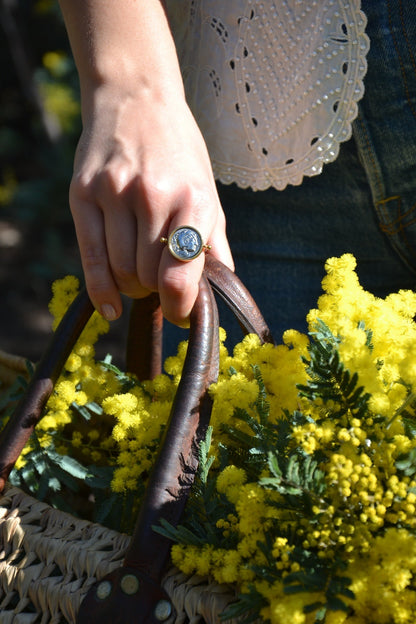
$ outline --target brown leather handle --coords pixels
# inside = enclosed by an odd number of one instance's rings
[[[152,473],[130,547],[125,560],[126,565],[136,567],[157,581],[168,556],[171,543],[167,544],[168,551],[163,555],[161,547],[161,537],[152,530],[152,525],[157,524],[162,517],[175,526],[179,520],[197,469],[199,441],[205,437],[209,422],[211,409],[211,402],[206,392],[208,388],[218,377],[219,360],[218,347],[218,318],[216,306],[212,291],[206,279],[202,277],[199,287],[199,294],[191,314],[189,342],[180,382],[178,386],[165,435],[157,461]]]
[[[141,380],[152,379],[162,371],[162,352],[163,318],[157,293],[153,293],[149,298],[133,301],[131,310],[129,331],[127,344],[126,365],[127,370],[135,374]],[[274,340],[268,327],[255,301],[248,290],[235,273],[211,255],[206,254],[204,273],[208,279],[213,289],[223,300],[234,313],[244,333],[256,333],[263,342],[274,344]]]
[[[257,306],[248,291],[234,273],[212,257],[207,256],[204,274],[201,280],[199,295],[191,316],[191,328],[188,350],[181,380],[175,399],[162,447],[151,475],[128,552],[122,567],[104,578],[111,586],[111,593],[105,598],[99,598],[102,580],[91,589],[82,604],[78,615],[77,624],[95,624],[98,620],[104,624],[125,624],[129,623],[156,624],[160,620],[156,617],[157,605],[162,603],[169,604],[169,599],[160,586],[168,559],[171,545],[170,541],[154,532],[152,527],[160,523],[162,518],[176,526],[179,521],[197,470],[199,443],[208,426],[212,403],[205,391],[211,382],[216,379],[218,367],[218,315],[212,288],[222,297],[235,313],[245,331],[257,333],[263,342],[272,342],[271,334]],[[151,355],[150,366],[137,361],[137,357],[130,358],[130,368],[139,375],[160,371],[160,360],[153,355],[161,353],[162,326],[156,300],[145,303],[145,308],[138,302],[130,329],[131,336],[142,336],[148,345],[147,352]],[[122,590],[127,578],[137,588],[129,596]],[[141,325],[134,327],[138,319]]]
[[[157,605],[169,599],[160,586],[170,549],[170,542],[153,531],[152,527],[164,518],[174,525],[178,523],[197,469],[198,447],[209,423],[211,404],[205,389],[216,379],[218,368],[218,314],[210,283],[234,310],[247,331],[256,331],[264,341],[271,341],[270,334],[257,307],[245,288],[232,272],[210,257],[207,263],[205,273],[200,282],[199,294],[191,315],[190,339],[181,381],[179,385],[160,452],[152,472],[131,543],[122,567],[106,577],[112,588],[110,595],[102,599],[95,585],[83,601],[77,620],[78,624],[124,624],[136,622],[157,624],[158,620],[155,613]],[[73,303],[58,328],[49,347],[36,370],[26,393],[0,437],[0,486],[4,487],[7,477],[41,416],[42,410],[51,393],[62,368],[93,309],[86,293],[82,292]],[[151,352],[151,346],[159,343],[161,336],[161,319],[156,298],[152,298],[144,302],[145,318],[151,316],[150,324],[143,323],[137,330],[145,328],[146,335],[151,337],[147,342],[147,352]],[[157,369],[160,353],[160,347],[151,366],[146,368],[142,374]],[[128,586],[137,588],[126,592],[126,578]]]
[[[158,293],[154,293],[143,299],[133,300],[131,305],[128,336],[126,352],[126,370],[131,373],[135,374],[139,380],[153,379],[162,372],[162,357],[163,317]]]
[[[69,356],[76,341],[94,309],[84,289],[73,302],[61,322],[35,371],[26,391],[0,436],[0,492],[2,492],[8,477],[24,447],[41,417],[43,408],[52,392],[54,385],[58,378],[65,362]]]
[[[206,254],[204,273],[205,273],[214,291],[222,298],[238,319],[245,333],[256,333],[264,343],[275,343],[268,327],[255,301],[248,290],[235,273],[210,254]]]
[[[158,624],[157,607],[163,601],[169,605],[169,598],[160,586],[169,557],[171,542],[154,531],[152,527],[164,519],[174,525],[178,524],[197,470],[199,443],[206,433],[211,411],[211,401],[205,391],[218,375],[218,319],[214,297],[207,281],[203,276],[199,288],[199,294],[191,314],[191,325],[188,348],[181,378],[176,394],[165,435],[147,486],[132,539],[122,568],[106,576],[104,581],[111,584],[111,593],[104,598],[100,598],[101,581],[91,588],[81,605],[76,624],[132,624],[136,622]],[[128,594],[122,589],[127,579],[137,589]]]

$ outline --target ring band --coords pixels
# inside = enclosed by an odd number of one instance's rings
[[[211,249],[211,245],[203,243],[200,233],[194,228],[190,226],[181,226],[172,231],[168,238],[164,237],[160,238],[160,242],[168,244],[168,248],[172,256],[181,261],[186,262],[190,261],[198,257],[202,252]]]

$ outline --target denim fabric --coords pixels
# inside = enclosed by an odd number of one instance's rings
[[[278,342],[283,331],[290,327],[306,331],[305,314],[313,307],[322,291],[320,285],[324,272],[324,262],[329,257],[351,251],[357,258],[359,278],[363,286],[380,297],[402,288],[416,288],[416,3],[410,0],[363,0],[362,7],[368,18],[367,32],[371,41],[365,85],[366,93],[359,106],[359,116],[354,125],[353,138],[341,146],[340,155],[334,163],[325,166],[322,175],[305,179],[301,186],[278,191],[271,189],[259,193],[219,184],[220,195],[227,217],[227,231],[236,264],[236,271],[255,297]],[[232,324],[227,326],[233,342],[240,337],[239,329]]]
[[[372,42],[368,58],[368,70],[365,82],[366,94],[360,105],[360,115],[355,124],[354,132],[371,190],[374,204],[381,228],[410,269],[416,272],[416,3],[412,0],[388,0],[376,2],[365,0],[362,6],[368,17],[368,33]]]
[[[359,279],[365,288],[382,297],[401,288],[416,288],[416,2],[412,0],[362,0],[362,7],[368,18],[367,33],[371,40],[364,97],[359,104],[359,116],[354,123],[353,138],[342,145],[338,159],[325,167],[321,175],[305,179],[301,186],[278,191],[271,189],[261,192],[240,189],[236,186],[218,185],[221,200],[227,216],[227,231],[236,264],[236,271],[256,299],[277,341],[285,329],[292,327],[306,332],[305,315],[315,305],[320,294],[325,259],[350,251],[357,257]],[[228,330],[230,347],[242,337],[239,326],[221,307],[221,324]],[[187,334],[178,333],[171,343]]]

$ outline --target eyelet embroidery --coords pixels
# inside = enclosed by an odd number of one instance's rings
[[[333,161],[338,153],[340,143],[351,137],[351,124],[357,114],[357,102],[362,96],[369,40],[365,33],[366,19],[360,8],[360,0],[312,0],[308,2],[243,0],[193,0],[191,8],[187,0],[168,0],[168,9],[178,49],[188,101],[197,119],[208,146],[216,178],[225,183],[235,182],[240,186],[260,190],[273,186],[281,190],[288,184],[300,184],[304,176],[311,176],[320,173],[324,164]]]

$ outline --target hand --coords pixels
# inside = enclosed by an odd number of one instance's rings
[[[83,105],[84,128],[77,150],[70,192],[70,203],[78,240],[88,293],[95,307],[109,320],[117,319],[122,310],[120,292],[134,298],[141,298],[153,291],[159,291],[164,316],[173,323],[185,326],[196,297],[204,262],[204,253],[194,260],[184,263],[174,259],[160,239],[182,224],[193,226],[201,233],[204,242],[212,246],[210,252],[232,269],[233,263],[225,232],[225,218],[219,201],[205,144],[194,119],[182,95],[168,103],[141,88],[136,94],[129,84],[125,88],[102,84]]]

